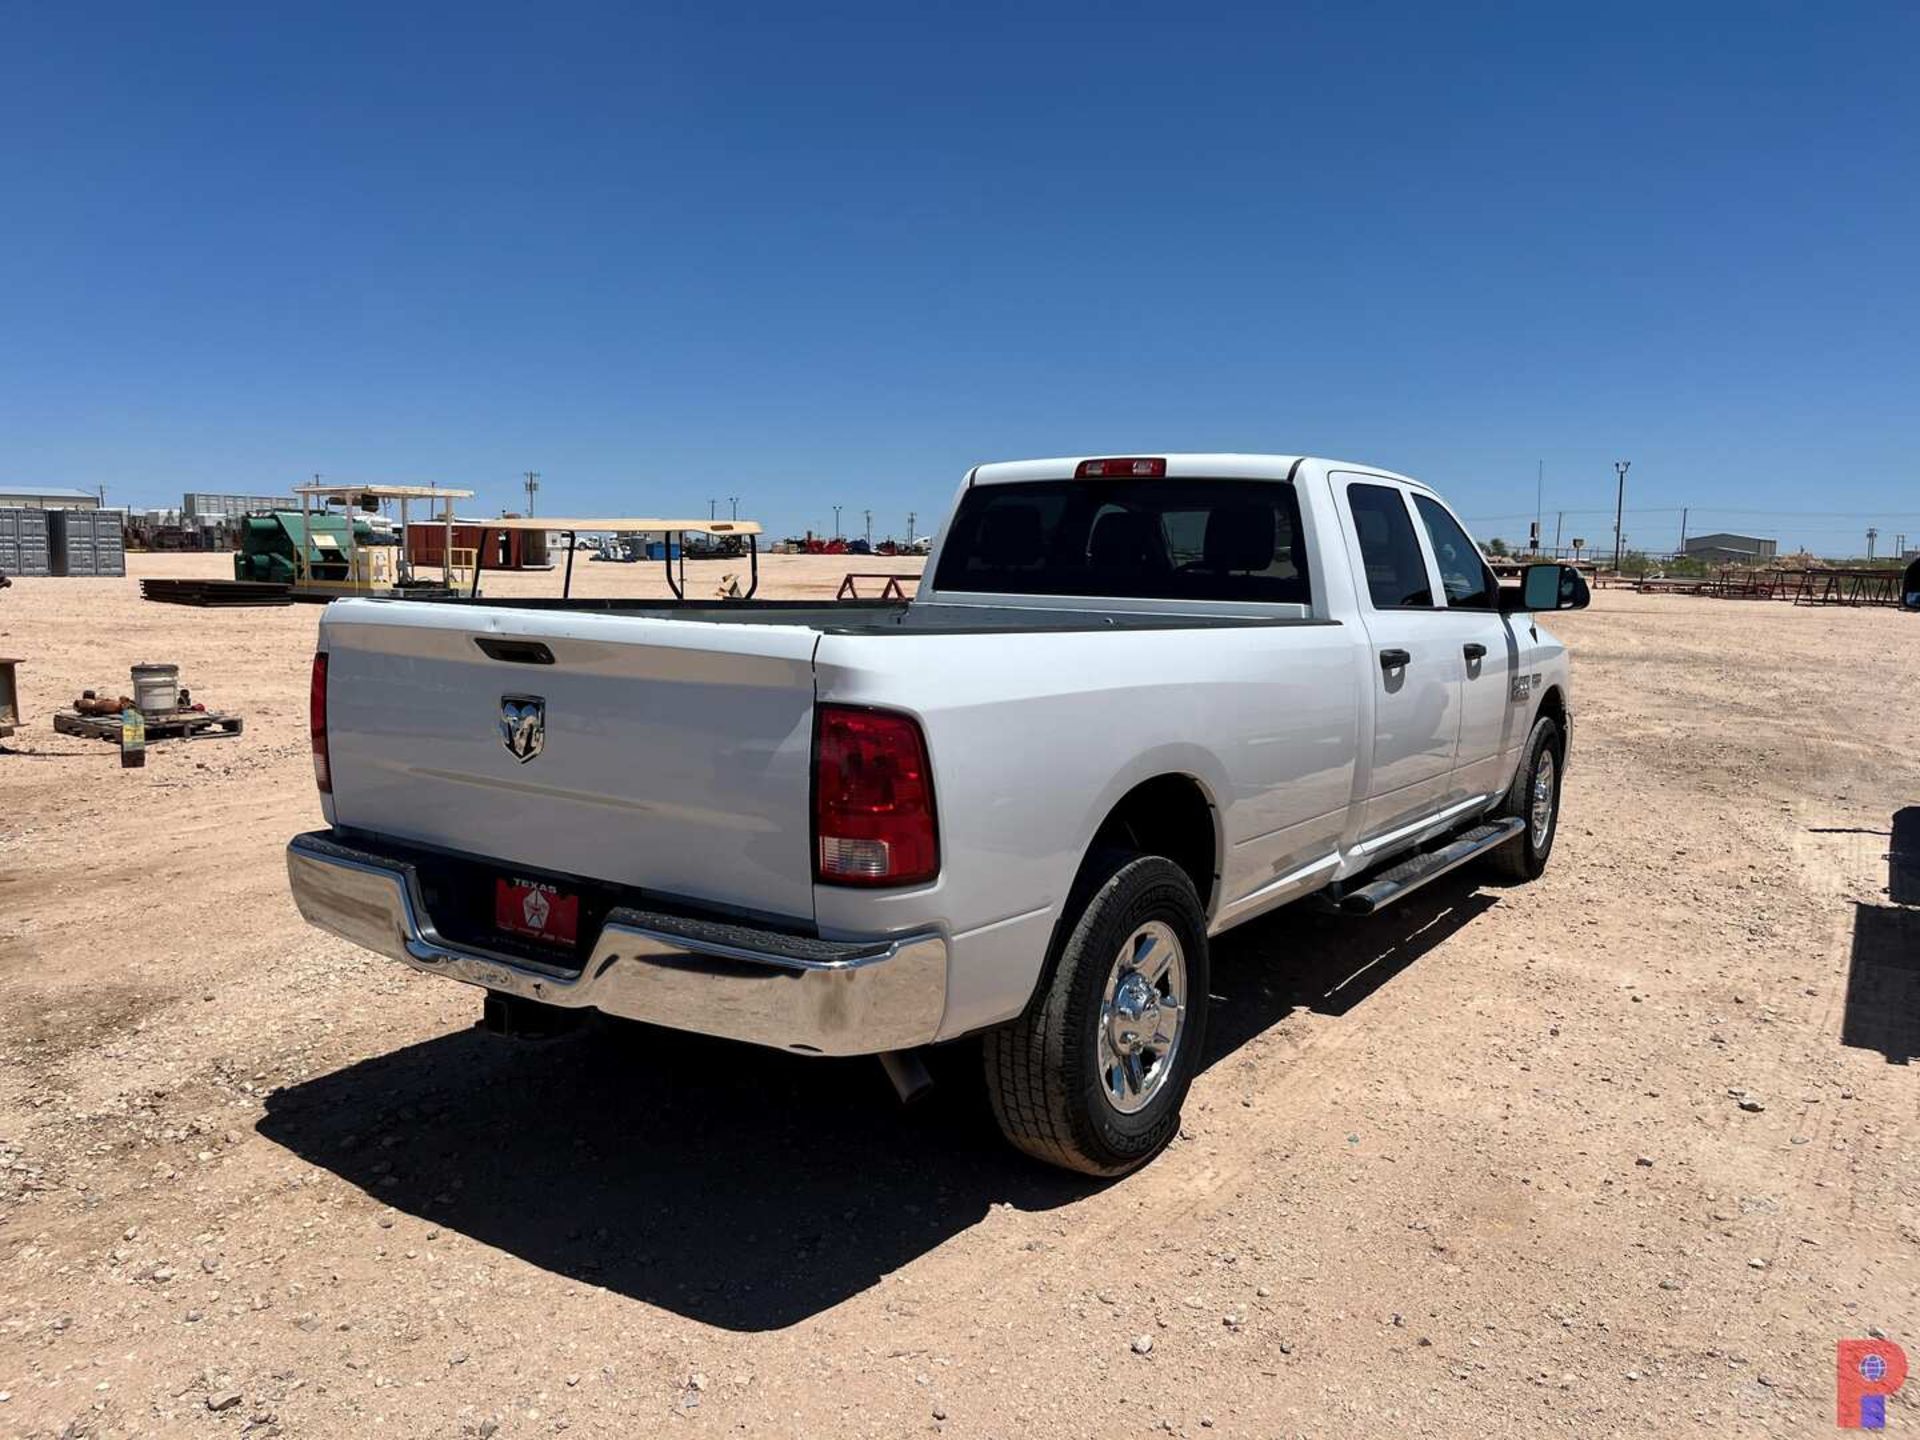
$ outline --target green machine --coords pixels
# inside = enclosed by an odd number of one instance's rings
[[[375,544],[373,527],[364,519],[342,513],[277,511],[246,515],[240,523],[239,548],[233,557],[236,580],[293,584],[302,580],[344,583],[350,580],[350,550]],[[300,562],[303,537],[306,549],[304,567]],[[353,525],[351,538],[346,527]]]

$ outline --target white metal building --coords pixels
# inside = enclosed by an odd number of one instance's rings
[[[1712,563],[1742,563],[1755,564],[1776,558],[1778,546],[1774,539],[1720,532],[1687,537],[1685,544],[1685,554]]]
[[[16,507],[35,509],[100,509],[100,497],[94,492],[78,489],[58,487],[0,486],[0,508]]]

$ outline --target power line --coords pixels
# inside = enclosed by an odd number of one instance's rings
[[[1631,513],[1644,516],[1665,514],[1678,515],[1689,509],[1716,516],[1737,516],[1784,519],[1882,520],[1920,520],[1920,511],[1894,511],[1878,509],[1845,512],[1835,511],[1793,511],[1724,506],[1668,506],[1664,507],[1637,507]],[[1526,520],[1532,518],[1530,512],[1516,511],[1465,518],[1476,523],[1489,520]],[[1602,508],[1588,509],[1568,509],[1560,513],[1570,516],[1607,516],[1613,513]]]

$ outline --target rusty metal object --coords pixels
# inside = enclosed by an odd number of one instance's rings
[[[71,708],[83,715],[98,717],[117,716],[129,709],[137,708],[135,700],[131,696],[99,697],[92,691],[88,691],[73,702]]]
[[[1901,572],[1891,567],[1828,567],[1815,564],[1793,563],[1762,567],[1724,567],[1715,575],[1701,578],[1681,577],[1655,582],[1644,582],[1637,588],[1728,599],[1771,600],[1809,606],[1824,605],[1894,607],[1901,603]]]
[[[910,574],[898,574],[891,572],[847,572],[835,596],[836,601],[862,598],[858,592],[858,582],[865,580],[877,580],[884,581],[878,598],[904,601],[909,598],[902,587],[902,580],[918,583],[919,576]]]

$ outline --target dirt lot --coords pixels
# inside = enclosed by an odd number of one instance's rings
[[[0,654],[19,655],[30,722],[0,752],[0,1435],[945,1435],[1832,1434],[1834,1339],[1878,1330],[1920,1348],[1920,915],[1889,898],[1889,818],[1920,801],[1920,621],[1895,614],[1606,593],[1560,626],[1574,648],[1577,724],[1563,835],[1546,879],[1521,890],[1450,879],[1371,922],[1282,913],[1221,942],[1211,1052],[1177,1143],[1141,1175],[1100,1186],[1037,1169],[1000,1147],[962,1052],[946,1055],[938,1098],[902,1113],[875,1065],[807,1060],[611,1025],[541,1046],[476,1034],[477,995],[365,955],[303,926],[286,895],[281,843],[317,823],[303,718],[315,609],[200,612],[140,602],[134,580],[24,580],[0,597]],[[147,769],[122,771],[110,747],[53,734],[46,715],[85,686],[120,687],[133,661],[177,660],[198,699],[245,713],[242,738],[153,748]],[[766,594],[829,593],[847,561],[772,560]],[[582,590],[657,587],[652,568],[581,565]],[[221,574],[225,557],[134,558],[145,572]],[[1909,1383],[1890,1424],[1920,1428],[1920,1389]]]

